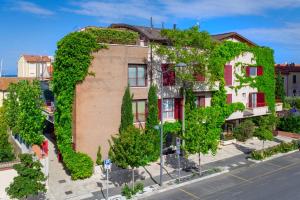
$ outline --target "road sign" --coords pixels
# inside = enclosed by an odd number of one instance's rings
[[[104,169],[109,170],[111,169],[111,160],[110,159],[106,159],[105,161],[104,159]]]

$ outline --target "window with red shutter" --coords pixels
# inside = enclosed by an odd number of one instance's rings
[[[175,73],[174,69],[170,69],[171,66],[168,64],[162,64],[161,69],[162,67],[163,77],[163,86],[171,86],[175,85]]]
[[[246,76],[249,77],[250,75],[250,67],[248,66],[246,66]]]
[[[176,98],[175,101],[175,108],[174,112],[176,113],[174,113],[176,121],[177,120],[181,120],[182,118],[182,98]]]
[[[232,102],[232,94],[227,94],[227,96],[226,100],[227,104],[231,104]]]
[[[257,69],[257,76],[262,76],[263,74],[263,67],[262,66],[258,66]]]
[[[232,65],[225,65],[224,72],[224,77],[226,86],[231,86],[232,84]]]
[[[261,107],[265,106],[265,97],[264,93],[260,92],[258,93],[257,94],[257,107]]]

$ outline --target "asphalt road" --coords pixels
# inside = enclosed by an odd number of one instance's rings
[[[296,152],[285,156],[262,163],[255,164],[237,169],[225,174],[175,189],[146,198],[148,200],[206,200],[300,200],[300,152]]]

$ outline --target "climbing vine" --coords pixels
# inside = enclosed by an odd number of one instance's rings
[[[75,32],[69,34],[60,40],[57,44],[57,49],[55,54],[55,58],[53,78],[53,88],[56,100],[55,125],[55,133],[57,137],[57,144],[63,159],[65,165],[70,172],[73,179],[83,179],[91,176],[93,171],[93,161],[89,156],[83,153],[78,153],[73,150],[72,145],[72,110],[76,84],[81,83],[88,74],[89,74],[88,69],[93,58],[92,53],[101,49],[109,48],[104,43],[123,43],[134,44],[138,38],[136,33],[128,31],[108,29],[92,28],[87,28],[85,31]]]

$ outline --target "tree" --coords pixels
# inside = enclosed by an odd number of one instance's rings
[[[46,192],[46,187],[44,183],[46,179],[46,178],[41,170],[42,164],[38,161],[33,161],[32,155],[28,154],[22,154],[21,153],[20,158],[21,163],[19,164],[14,165],[13,168],[17,171],[18,175],[19,176],[15,177],[13,181],[6,190],[7,194],[12,198],[22,199],[25,198],[32,196],[39,195],[37,194]]]
[[[151,159],[151,152],[153,152],[154,144],[148,141],[149,134],[145,134],[138,129],[131,125],[125,130],[120,134],[116,137],[112,137],[112,141],[113,142],[109,141],[110,145],[109,156],[114,164],[122,168],[130,167],[132,170],[132,185],[134,190],[134,168],[147,165]]]
[[[285,95],[284,84],[284,80],[279,71],[276,76],[275,89],[275,97],[280,99],[283,102],[285,102]]]
[[[259,137],[257,138],[263,141],[262,147],[264,151],[264,144],[266,140],[268,140],[272,141],[273,139],[273,134],[272,132],[276,126],[277,119],[275,115],[273,114],[272,114],[268,116],[261,116],[259,121],[258,122],[258,128],[255,129],[254,136]]]
[[[148,94],[148,114],[146,122],[146,130],[154,129],[155,126],[159,124],[158,111],[158,102],[157,93],[157,89],[155,85],[151,85]]]
[[[127,86],[127,87],[124,94],[122,101],[121,112],[121,123],[119,129],[119,133],[120,133],[127,129],[127,127],[132,125],[133,123],[133,119],[132,102],[132,95],[131,97],[129,86]]]
[[[233,131],[233,136],[239,141],[245,142],[245,141],[253,136],[255,129],[255,124],[251,121],[253,120],[246,119],[246,120],[240,123]]]
[[[12,160],[16,157],[14,155],[12,146],[8,140],[9,136],[7,130],[8,132],[8,127],[4,117],[4,107],[0,107],[0,162],[7,162]]]
[[[7,98],[4,102],[5,110],[5,118],[9,127],[15,133],[19,134],[25,141],[28,145],[35,144],[41,144],[44,139],[42,132],[44,127],[45,116],[42,113],[42,108],[41,90],[40,85],[38,81],[34,81],[31,83],[26,80],[18,82],[17,84],[10,84],[8,91],[10,92]]]
[[[194,93],[192,88],[188,88],[187,90],[186,88],[186,100],[185,104],[190,106],[188,108],[193,110],[194,109],[196,108],[196,102],[195,104],[196,100],[196,97]]]
[[[256,128],[256,129],[254,133],[254,136],[259,137],[257,138],[263,141],[262,148],[264,151],[264,144],[266,140],[268,140],[272,141],[273,139],[273,135],[271,131],[265,127],[260,127]]]
[[[96,163],[97,165],[101,165],[102,163],[102,157],[101,150],[101,146],[99,146],[98,149],[97,154],[97,158]]]

